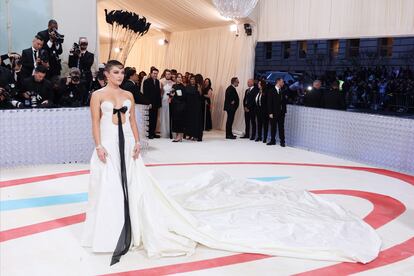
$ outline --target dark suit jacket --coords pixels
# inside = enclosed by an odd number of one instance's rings
[[[23,80],[22,88],[22,92],[32,91],[37,93],[38,94],[42,97],[42,101],[48,100],[50,105],[51,104],[52,104],[54,100],[54,96],[52,88],[52,84],[49,80],[45,79],[41,82],[40,83],[35,81],[33,76],[30,77]]]
[[[30,77],[31,76],[34,69],[34,64],[33,51],[31,47],[27,49],[23,49],[21,57],[22,67],[21,71],[23,75],[24,78]]]
[[[253,86],[252,90],[248,89],[246,89],[243,101],[243,107],[245,107],[249,109],[250,111],[254,111],[255,105],[255,99],[259,91],[259,89],[255,86]]]
[[[227,111],[236,111],[239,105],[239,97],[235,88],[233,85],[230,85],[226,90],[225,95],[224,110]],[[234,101],[234,104],[231,103]]]
[[[323,91],[322,89],[314,89],[306,94],[305,93],[304,100],[304,105],[310,107],[317,107],[317,108],[321,107],[321,103],[322,99]]]
[[[267,114],[268,113],[267,92],[263,92],[262,96],[260,98],[260,102],[256,102],[256,96],[255,99],[255,110],[257,114],[259,113],[263,114]]]
[[[286,94],[281,88],[279,93],[277,93],[277,91],[275,87],[274,86],[268,90],[268,98],[267,96],[268,104],[268,114],[273,114],[274,118],[285,114],[286,112]]]
[[[152,107],[157,108],[161,107],[161,92],[160,83],[158,79],[157,78],[154,83],[154,80],[150,77],[144,81],[143,86],[143,90],[144,96],[147,100],[148,98],[148,103],[152,105]]]
[[[121,88],[132,93],[133,94],[135,103],[138,103],[139,98],[141,93],[140,94],[139,87],[139,86],[132,81],[130,80],[126,80],[121,86]]]
[[[49,64],[50,66],[48,74],[49,75],[51,76],[60,75],[61,67],[59,56],[63,52],[62,45],[58,44],[61,46],[57,49],[57,44],[54,43],[50,48],[47,44],[50,38],[48,30],[47,29],[45,30],[40,32],[39,31],[37,35],[41,36],[44,40],[43,47],[42,49],[44,49],[48,52],[49,58]]]
[[[89,82],[92,80],[92,76],[91,67],[93,65],[94,59],[94,54],[87,51],[86,51],[83,56],[71,55],[69,55],[68,65],[70,69],[71,68],[76,67],[80,69],[81,73],[81,77]],[[78,64],[78,60],[79,62],[79,67]]]
[[[324,109],[325,108],[340,110],[346,110],[346,105],[344,93],[338,90],[329,90],[324,93],[322,99],[321,105]]]

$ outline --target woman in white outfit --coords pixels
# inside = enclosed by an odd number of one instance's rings
[[[140,155],[139,136],[135,120],[134,101],[132,94],[119,88],[123,79],[123,65],[117,61],[108,61],[105,69],[108,85],[92,94],[90,107],[91,111],[93,136],[96,146],[91,158],[90,167],[89,200],[81,245],[92,248],[92,252],[108,252],[112,254],[111,265],[117,263],[130,248],[144,249],[148,257],[176,256],[193,254],[198,243],[211,248],[236,252],[255,253],[311,259],[367,263],[376,258],[380,249],[381,241],[374,229],[361,219],[332,202],[304,190],[294,190],[289,187],[243,179],[233,179],[223,172],[211,171],[197,176],[185,182],[168,184],[161,186],[145,166]]]
[[[171,71],[167,69],[163,72],[165,73],[165,78],[160,81],[162,96],[162,104],[160,116],[160,131],[161,137],[165,138],[169,138],[171,137],[170,132],[170,111],[169,107],[170,101],[169,102],[170,97],[170,93],[172,89],[172,87],[174,83],[171,79]]]

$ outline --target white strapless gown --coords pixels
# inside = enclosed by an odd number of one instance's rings
[[[124,125],[126,166],[129,195],[129,205],[132,228],[132,247],[144,249],[149,257],[175,256],[192,254],[199,243],[211,248],[237,252],[258,253],[281,256],[324,260],[367,263],[377,257],[381,246],[381,241],[375,230],[359,218],[335,204],[309,192],[285,189],[268,183],[233,179],[223,172],[213,171],[205,173],[178,185],[172,184],[161,186],[145,166],[142,159],[133,160],[132,155],[135,140],[128,120],[131,103],[128,99],[124,103],[128,108]],[[91,247],[93,252],[114,252],[124,222],[123,201],[120,173],[120,158],[118,144],[118,128],[112,121],[112,112],[113,106],[111,102],[103,102],[101,106],[103,114],[100,125],[102,144],[108,152],[107,164],[102,163],[94,152],[91,159],[90,168],[89,200],[82,241],[83,246]]]

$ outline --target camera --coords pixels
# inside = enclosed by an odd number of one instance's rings
[[[42,63],[46,63],[49,62],[49,57],[48,53],[45,49],[41,49],[39,52],[39,58]]]
[[[79,82],[80,81],[80,77],[76,75],[72,76],[71,75],[71,80],[75,82]]]
[[[21,58],[20,56],[15,56],[17,57],[10,58],[11,62],[11,67],[13,70],[17,67],[20,67],[22,65]]]
[[[81,51],[80,46],[79,44],[75,42],[74,44],[73,42],[73,46],[71,52],[72,53],[78,56],[80,55]]]
[[[62,44],[64,41],[64,35],[63,35],[59,33],[58,33],[56,28],[55,28],[49,33],[52,34],[54,33],[56,38],[56,42],[60,44]]]
[[[33,91],[28,91],[30,99],[26,99],[25,101],[25,105],[33,108],[37,107],[41,102],[42,98],[40,95]]]

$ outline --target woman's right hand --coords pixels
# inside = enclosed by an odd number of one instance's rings
[[[103,163],[106,163],[106,157],[108,154],[105,148],[101,146],[96,149],[96,150],[98,157]]]

